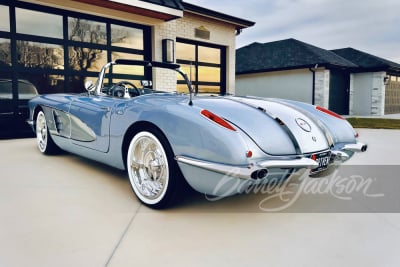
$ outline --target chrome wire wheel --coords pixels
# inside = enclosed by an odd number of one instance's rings
[[[46,120],[44,113],[41,111],[40,111],[37,116],[36,123],[36,134],[38,149],[39,147],[40,152],[45,153],[48,143],[48,132]]]
[[[143,131],[136,134],[132,140],[129,147],[127,157],[127,165],[130,182],[135,193],[142,202],[150,206],[156,205],[163,201],[168,189],[170,173],[168,158],[163,145],[157,137],[152,132]]]

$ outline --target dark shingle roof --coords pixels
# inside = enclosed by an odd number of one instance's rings
[[[319,66],[349,68],[357,67],[358,66],[332,52],[294,39],[288,39],[279,41],[261,44],[262,43],[253,43],[247,46],[241,48],[236,51],[236,74],[263,72],[290,69],[308,68],[313,67],[318,63]]]
[[[360,67],[359,71],[373,70],[378,71],[389,71],[400,72],[400,64],[381,58],[353,48],[344,48],[342,49],[336,49],[331,51],[344,58],[351,61],[356,64]]]

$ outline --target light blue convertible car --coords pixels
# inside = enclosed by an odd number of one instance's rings
[[[39,96],[29,101],[30,115],[29,122],[36,133],[38,149],[45,154],[51,154],[60,149],[128,171],[130,183],[136,196],[147,206],[158,209],[166,208],[179,200],[188,184],[197,191],[216,196],[225,196],[239,193],[251,185],[266,183],[272,178],[287,178],[297,172],[307,170],[311,176],[320,176],[351,157],[356,151],[366,151],[367,145],[357,142],[357,134],[349,123],[338,115],[321,107],[288,100],[251,97],[217,96],[195,96],[190,81],[176,64],[127,60],[117,60],[104,66],[96,83],[86,83],[87,93],[79,94],[52,94]],[[165,92],[154,90],[149,87],[138,88],[129,81],[121,81],[115,84],[111,84],[112,69],[117,66],[127,68],[138,65],[142,68],[163,68],[179,72],[187,83],[188,94]]]

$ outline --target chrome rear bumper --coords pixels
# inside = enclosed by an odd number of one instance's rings
[[[220,174],[243,179],[264,179],[268,174],[268,169],[272,168],[289,169],[313,169],[319,166],[318,162],[306,157],[301,157],[284,160],[266,160],[247,165],[238,166],[218,163],[196,159],[184,156],[176,156],[175,158],[178,163],[183,163],[195,167],[215,172]],[[351,158],[352,155],[356,152],[365,152],[367,149],[367,145],[362,143],[358,143],[354,144],[346,144],[339,150],[331,150],[331,164],[339,164],[344,162]]]
[[[318,163],[311,159],[302,157],[288,160],[267,160],[244,166],[237,166],[218,163],[205,161],[197,159],[181,156],[176,156],[175,159],[180,163],[188,164],[189,165],[200,168],[226,175],[243,179],[261,179],[266,177],[268,173],[268,168],[276,168],[289,169],[293,168],[297,169],[306,168],[314,168],[318,167]]]

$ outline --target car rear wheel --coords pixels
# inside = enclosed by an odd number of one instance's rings
[[[174,204],[179,200],[183,192],[184,180],[177,164],[174,159],[174,155],[169,143],[164,135],[159,131],[155,129],[149,129],[151,130],[141,131],[135,134],[130,143],[127,155],[127,167],[130,181],[133,191],[142,203],[152,208],[159,209],[165,208]]]
[[[57,152],[58,151],[58,147],[57,146],[54,142],[49,134],[49,129],[48,131],[47,123],[44,112],[40,110],[36,118],[36,136],[38,148],[41,153],[46,154],[53,154]]]

